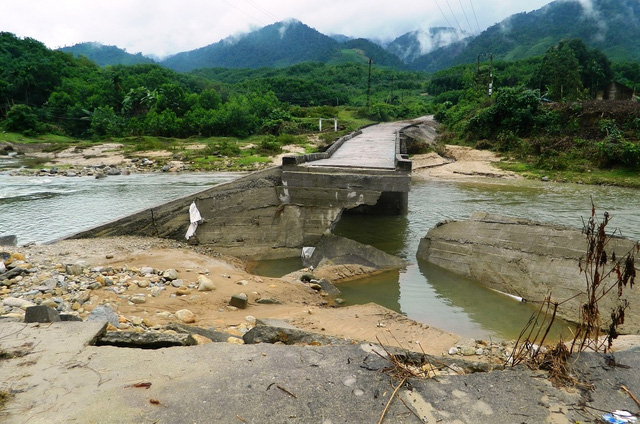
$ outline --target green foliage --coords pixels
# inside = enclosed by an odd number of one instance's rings
[[[4,126],[7,131],[20,132],[29,135],[37,133],[38,125],[38,120],[36,115],[32,109],[28,106],[19,104],[14,106],[8,111]]]

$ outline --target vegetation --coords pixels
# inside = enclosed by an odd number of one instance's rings
[[[637,64],[612,64],[598,49],[588,49],[581,40],[565,40],[549,48],[542,57],[513,62],[495,62],[493,68],[493,84],[498,87],[490,97],[487,90],[490,76],[490,63],[484,62],[471,66],[459,66],[434,74],[427,88],[435,98],[438,119],[446,125],[441,140],[472,145],[479,148],[492,149],[511,159],[504,167],[538,177],[550,175],[561,180],[601,183],[606,182],[640,187],[640,178],[633,174],[640,168],[640,104],[629,101],[596,101],[596,97],[606,95],[606,89],[614,82],[631,93],[640,80]],[[603,175],[602,170],[610,171]]]
[[[429,103],[420,94],[424,89],[425,74],[374,68],[371,77],[371,90],[368,97],[368,64],[325,65],[320,63],[307,63],[281,69],[236,70],[220,69],[201,70],[190,74],[180,74],[155,64],[119,65],[102,68],[82,57],[76,58],[58,51],[51,51],[34,39],[20,39],[9,33],[0,33],[0,120],[5,131],[21,133],[25,135],[52,134],[88,139],[154,136],[176,138],[203,137],[231,137],[243,139],[257,135],[302,134],[317,130],[318,118],[329,118],[341,115],[341,131],[357,129],[352,124],[357,121],[386,120],[416,116],[429,111]]]

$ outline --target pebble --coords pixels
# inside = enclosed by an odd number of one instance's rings
[[[240,338],[236,337],[230,337],[227,339],[227,343],[242,345],[244,344],[244,340]]]
[[[135,295],[134,295],[129,299],[132,303],[137,304],[142,304],[146,302],[146,296],[143,294],[137,294]]]
[[[150,283],[149,281],[145,280],[139,280],[135,283],[137,283],[138,287],[143,288],[149,287]]]
[[[176,312],[175,315],[177,319],[186,324],[193,323],[196,321],[195,314],[189,310],[187,309],[181,309]]]
[[[184,282],[182,279],[175,279],[177,280],[173,280],[171,283],[172,286],[178,288],[182,286],[183,286]]]

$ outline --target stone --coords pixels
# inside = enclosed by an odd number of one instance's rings
[[[154,268],[146,266],[140,269],[140,274],[143,275],[155,274],[155,272]]]
[[[190,324],[188,323],[193,323],[196,321],[195,314],[189,310],[187,309],[180,309],[182,310],[178,310],[175,314],[176,318],[183,323]]]
[[[0,246],[17,246],[17,236],[15,235],[9,235],[7,236],[1,236],[0,239]]]
[[[232,295],[230,301],[229,300],[229,305],[240,309],[245,309],[247,306],[248,300],[248,296],[244,293],[239,293],[241,294],[236,294]]]
[[[272,298],[260,298],[256,300],[256,303],[261,304],[281,304],[282,302]]]
[[[472,356],[476,355],[476,351],[475,347],[469,346],[462,346],[460,349],[460,353],[464,356]]]
[[[178,288],[182,286],[183,286],[184,282],[182,279],[175,279],[177,280],[173,280],[171,283],[172,286]]]
[[[83,321],[81,317],[75,314],[61,313],[59,316],[61,321],[65,321],[66,322],[71,321],[75,321],[82,322]]]
[[[138,287],[143,288],[149,287],[150,283],[149,281],[145,280],[139,280],[135,283],[137,283]]]
[[[34,322],[43,323],[57,322],[61,321],[58,311],[48,306],[42,305],[32,306],[26,308],[25,313],[25,317],[24,322],[27,323],[36,323]]]
[[[191,346],[197,344],[196,340],[189,334],[170,334],[155,332],[112,331],[110,331],[97,339],[96,346],[102,346],[107,345],[121,347],[150,349],[154,349],[178,346]]]
[[[196,281],[198,284],[198,291],[211,291],[216,290],[216,287],[212,280],[203,275],[199,275]]]
[[[66,265],[65,270],[66,274],[71,275],[78,276],[82,275],[83,271],[83,267],[79,265]]]
[[[141,304],[146,303],[146,296],[143,294],[138,294],[131,296],[129,299],[132,303],[137,304]]]
[[[318,345],[328,345],[351,344],[350,340],[333,337],[292,328],[265,326],[267,325],[257,325],[246,333],[243,337],[245,344],[266,343],[275,343],[280,342],[289,345],[295,344]]]
[[[28,307],[35,306],[35,304],[25,299],[18,298],[12,297],[8,297],[2,300],[3,307],[4,306],[15,308],[25,309]]]
[[[248,281],[244,280],[240,280],[235,283],[238,285],[246,286],[248,283]]]
[[[245,343],[243,340],[243,339],[236,337],[232,336],[227,339],[227,343],[236,344],[240,345]]]
[[[86,320],[89,321],[105,321],[112,325],[117,329],[120,325],[118,316],[114,310],[110,306],[104,305],[99,305],[93,309],[89,315]]]
[[[90,292],[88,291],[81,291],[74,297],[74,301],[81,305],[89,301],[90,297]]]
[[[188,287],[182,286],[176,291],[176,295],[179,296],[185,296],[190,294],[191,292]]]
[[[204,336],[202,336],[198,334],[193,334],[191,335],[196,342],[196,344],[201,345],[210,343],[214,342],[212,340]]]
[[[173,330],[179,333],[188,333],[194,335],[199,335],[204,337],[212,341],[217,342],[226,342],[230,335],[230,334],[225,332],[217,331],[211,328],[207,329],[187,325],[176,322],[172,322],[167,324],[165,328],[171,330]]]
[[[457,355],[459,352],[458,348],[456,347],[451,347],[448,352],[449,355]]]
[[[174,269],[168,269],[164,271],[162,275],[166,280],[171,281],[178,279],[178,274],[176,270]]]

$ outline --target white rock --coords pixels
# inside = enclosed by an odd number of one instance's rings
[[[448,352],[449,355],[457,355],[459,352],[458,348],[456,347],[451,347]]]
[[[178,274],[176,270],[174,269],[168,269],[164,271],[162,276],[166,279],[172,281],[177,279],[178,278]]]
[[[146,296],[143,294],[136,294],[129,299],[132,303],[137,304],[142,304],[146,302]]]
[[[13,297],[8,297],[3,300],[2,303],[4,306],[16,308],[26,309],[26,308],[31,306],[35,306],[35,304],[34,303],[27,300]]]
[[[216,287],[212,280],[203,275],[199,275],[197,279],[198,287],[198,291],[212,291],[216,289]]]

